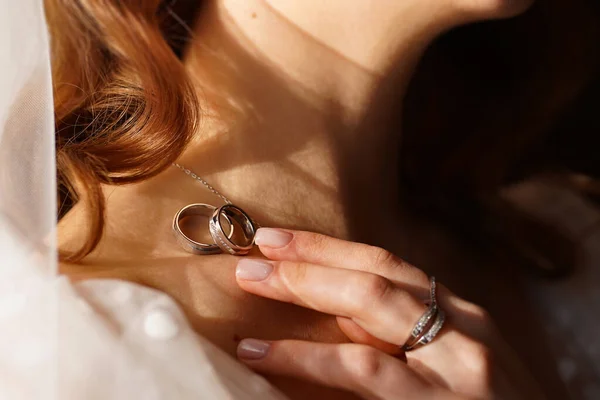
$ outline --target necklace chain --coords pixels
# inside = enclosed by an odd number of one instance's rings
[[[182,165],[177,163],[172,163],[173,166],[179,169],[192,178],[198,181],[204,185],[207,189],[220,198],[227,204],[233,204],[230,200],[219,192],[206,181],[201,177]],[[260,228],[261,226],[257,221],[250,217],[251,222],[253,223],[256,228]]]
[[[227,204],[232,204],[232,202],[226,197],[220,193],[213,187],[201,177],[199,176],[189,169],[184,167],[183,165],[176,163],[171,164],[179,169],[192,178],[198,181],[203,184],[206,188],[214,194],[222,199]]]

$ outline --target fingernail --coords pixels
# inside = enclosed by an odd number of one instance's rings
[[[270,275],[273,270],[273,267],[271,263],[262,260],[254,259],[250,259],[244,258],[239,261],[236,268],[236,277],[243,280],[258,281],[264,280]]]
[[[250,360],[256,360],[264,358],[267,354],[271,345],[267,342],[255,339],[244,339],[238,344],[237,351],[237,356],[240,358]]]
[[[293,237],[291,233],[278,229],[270,228],[259,228],[256,234],[255,239],[255,243],[260,246],[264,246],[274,248],[280,248],[285,246],[290,243]]]

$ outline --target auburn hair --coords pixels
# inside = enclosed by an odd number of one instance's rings
[[[50,32],[56,130],[56,147],[59,188],[59,218],[75,201],[84,201],[89,215],[89,236],[81,248],[69,254],[60,254],[64,261],[78,261],[91,252],[98,244],[103,232],[105,207],[101,184],[114,185],[131,183],[150,178],[162,171],[178,158],[193,135],[198,120],[199,108],[195,93],[172,43],[167,42],[165,31],[169,29],[170,10],[159,0],[46,0],[46,15]]]

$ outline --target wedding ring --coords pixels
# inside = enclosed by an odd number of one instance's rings
[[[404,349],[404,351],[410,351],[423,346],[431,342],[437,335],[443,327],[445,320],[445,314],[440,308],[438,310],[435,321],[429,330],[414,344]]]
[[[225,252],[235,255],[244,255],[249,253],[254,244],[254,239],[256,232],[256,228],[251,218],[240,208],[232,204],[227,204],[220,207],[214,211],[209,223],[209,229],[212,237],[216,244]],[[226,235],[221,223],[221,216],[223,216],[229,221],[238,223],[242,229],[241,235],[243,236],[242,243],[235,243],[231,236]]]
[[[406,352],[414,349],[415,347],[427,344],[435,337],[444,324],[445,316],[444,312],[437,306],[436,285],[436,281],[435,277],[430,277],[430,299],[428,308],[425,312],[419,319],[411,331],[409,339],[401,347],[402,350]]]
[[[221,248],[214,243],[209,244],[198,242],[193,240],[183,233],[180,226],[180,221],[184,218],[190,216],[205,216],[210,218],[216,209],[214,206],[202,203],[196,203],[192,204],[189,204],[178,211],[173,220],[172,228],[178,243],[187,251],[194,254],[201,255],[217,254],[222,252]],[[229,224],[229,233],[224,237],[232,237],[234,230],[234,228],[228,216],[224,216]]]
[[[438,313],[438,306],[430,305],[427,310],[420,318],[412,329],[410,337],[402,347],[401,345],[403,351],[407,351],[414,346],[423,335],[425,328],[429,326],[432,319],[434,319]]]

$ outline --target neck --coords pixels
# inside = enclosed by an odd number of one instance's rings
[[[373,33],[371,38],[344,50],[343,43],[325,32],[319,40],[307,33],[316,30],[299,22],[293,24],[285,16],[285,10],[277,10],[263,1],[222,0],[203,12],[186,58],[188,70],[196,80],[204,116],[200,131],[180,162],[200,175],[236,204],[244,208],[263,225],[312,230],[354,240],[366,239],[394,220],[398,202],[398,160],[400,115],[403,96],[414,68],[426,46],[441,29],[441,25],[434,25],[421,15],[423,8],[404,9],[404,20],[419,21],[392,32]],[[178,176],[176,184],[189,186],[189,200],[198,199],[199,188],[188,178],[175,169],[168,174]],[[393,37],[384,43],[383,37]]]

